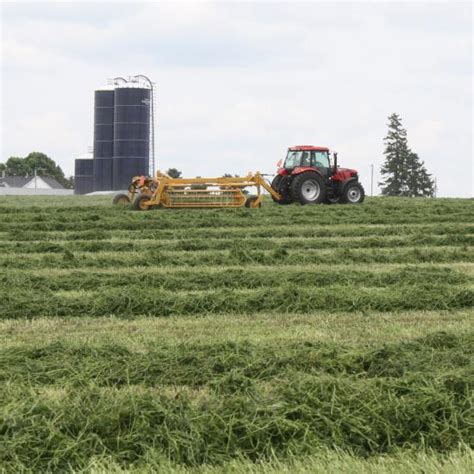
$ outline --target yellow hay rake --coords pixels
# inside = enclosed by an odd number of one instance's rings
[[[260,207],[263,197],[262,190],[264,189],[270,193],[275,200],[280,200],[281,196],[270,186],[259,172],[242,177],[200,178],[172,178],[157,171],[156,178],[137,177],[133,179],[128,195],[118,195],[114,197],[114,204],[125,204],[131,202],[134,209],[139,210],[147,210],[153,207],[178,208],[232,208],[243,207],[256,208]],[[256,187],[257,195],[246,195],[243,190],[249,187]]]

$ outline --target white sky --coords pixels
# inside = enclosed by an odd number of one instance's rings
[[[298,144],[324,145],[338,151],[340,165],[358,169],[367,192],[370,188],[370,164],[378,171],[382,162],[387,116],[393,112],[400,114],[407,129],[409,144],[436,177],[440,196],[473,196],[472,125],[472,3],[356,2],[137,3],[89,2],[49,3],[2,3],[1,16],[2,35],[1,62],[1,162],[12,156],[25,156],[32,151],[42,151],[57,161],[68,176],[74,173],[74,158],[84,153],[93,141],[93,90],[105,84],[108,77],[148,74],[157,84],[157,107],[156,152],[159,168],[177,167],[187,176],[217,176],[226,172],[244,174],[251,170],[274,173],[276,162],[285,155],[287,146]]]

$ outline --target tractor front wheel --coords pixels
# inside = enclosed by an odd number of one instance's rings
[[[345,187],[341,196],[341,202],[349,204],[359,204],[363,202],[365,197],[365,192],[363,186],[358,182],[351,182]]]
[[[133,209],[136,210],[142,211],[143,210],[149,210],[151,207],[145,204],[152,198],[148,195],[144,194],[138,194],[138,195],[133,202]]]
[[[294,177],[291,186],[291,193],[294,200],[298,201],[302,204],[317,204],[325,202],[326,196],[326,187],[321,176],[315,172],[305,172]]]

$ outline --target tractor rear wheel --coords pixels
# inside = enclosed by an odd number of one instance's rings
[[[150,208],[151,207],[144,204],[152,198],[148,195],[144,194],[138,194],[134,201],[133,202],[132,206],[134,210],[138,210],[140,211],[145,210],[149,210]]]
[[[286,181],[285,177],[281,176],[282,175],[277,174],[272,181],[271,186],[274,190],[282,196],[282,200],[277,200],[272,196],[273,201],[281,205],[291,204],[293,201],[291,198],[288,187],[285,182]]]
[[[349,204],[359,204],[363,202],[365,197],[365,192],[363,186],[359,182],[355,181],[356,182],[351,182],[345,187],[341,196],[341,202]]]
[[[291,193],[294,200],[298,201],[302,204],[316,204],[324,202],[326,198],[326,187],[321,176],[315,172],[304,172],[294,177],[291,186]]]
[[[113,204],[119,206],[125,206],[130,204],[130,200],[127,194],[118,194],[113,197]]]

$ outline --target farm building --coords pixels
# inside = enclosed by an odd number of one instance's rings
[[[32,195],[51,194],[55,195],[72,194],[72,190],[64,188],[54,177],[48,176],[4,176],[0,178],[0,195]]]

